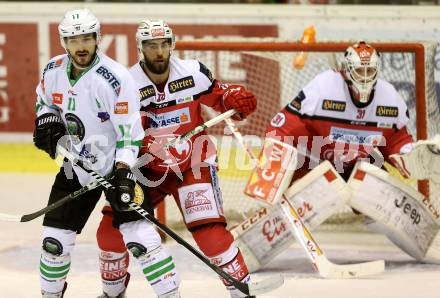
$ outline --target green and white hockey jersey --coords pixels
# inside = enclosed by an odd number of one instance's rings
[[[53,113],[61,116],[68,132],[72,145],[71,150],[76,154],[95,171],[101,175],[108,175],[112,170],[115,162],[122,162],[134,166],[144,135],[140,115],[140,101],[137,88],[129,72],[120,64],[103,54],[98,53],[92,65],[75,80],[69,79],[71,60],[67,54],[62,55],[52,58],[44,69],[41,81],[36,89],[37,97],[36,111],[38,116],[47,113]],[[91,181],[90,175],[77,167],[73,167],[81,184],[85,185]]]

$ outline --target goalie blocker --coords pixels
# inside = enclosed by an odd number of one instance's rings
[[[440,255],[428,256],[427,252],[439,230],[440,216],[438,211],[433,208],[428,208],[425,204],[426,200],[423,195],[400,180],[394,177],[390,174],[370,164],[361,162],[356,165],[348,182],[352,192],[350,204],[353,208],[368,216],[367,225],[373,230],[384,234],[401,249],[416,259],[421,261],[440,262]]]
[[[350,196],[350,192],[345,182],[333,167],[328,161],[325,161],[315,168],[306,175],[294,183],[285,193],[285,197],[295,208],[307,227],[311,230],[317,227],[329,217],[336,212],[346,204]],[[273,258],[286,249],[294,242],[294,236],[288,227],[289,224],[282,210],[279,202],[274,205],[272,209],[263,208],[242,223],[231,230],[251,272],[257,270],[272,260]],[[271,189],[275,188],[267,185],[259,188],[261,189]],[[262,173],[257,168],[254,173]],[[258,180],[268,182],[262,178]]]

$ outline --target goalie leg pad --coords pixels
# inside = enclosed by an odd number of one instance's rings
[[[137,260],[147,280],[150,284],[157,295],[159,296],[179,288],[180,282],[180,277],[172,257],[161,245],[161,237],[151,224],[144,220],[140,220],[138,221],[121,224],[120,229],[127,247]]]
[[[439,229],[439,227],[432,213],[427,209],[423,203],[424,197],[417,191],[386,172],[374,166],[367,163],[361,162],[355,168],[349,180],[349,184],[353,191],[353,195],[350,202],[352,207],[373,219],[376,223],[367,223],[373,230],[378,231],[384,234],[401,249],[417,260],[422,260],[431,244]]]
[[[288,201],[294,206],[306,225],[310,230],[314,229],[345,205],[351,194],[349,189],[346,183],[329,162],[325,161],[294,183],[285,193]],[[252,272],[257,270],[269,262],[280,253],[289,247],[296,239],[288,227],[289,223],[284,214],[280,204],[276,204],[272,209],[263,208],[247,219],[231,231],[237,243],[244,255],[246,261]]]
[[[235,245],[232,234],[227,230],[223,224],[210,224],[200,226],[191,230],[194,239],[201,250],[211,261],[213,263],[221,267],[226,272],[237,280],[248,283],[250,281],[250,277],[248,269],[241,253],[237,246]],[[232,298],[247,297],[244,294],[228,283],[224,280],[222,280],[229,291]]]
[[[43,295],[55,295],[52,297],[62,297],[62,294],[65,287],[65,283],[67,275],[70,269],[70,254],[73,249],[76,237],[76,232],[72,231],[49,227],[44,227],[43,234],[43,240],[42,251],[40,259],[40,284]]]

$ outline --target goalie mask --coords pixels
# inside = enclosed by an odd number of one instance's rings
[[[101,36],[100,31],[100,24],[97,18],[92,14],[90,10],[86,9],[79,9],[73,10],[67,12],[58,27],[62,48],[66,49],[65,38],[84,34],[95,33],[95,37],[98,45]]]
[[[371,101],[375,85],[377,81],[378,70],[380,66],[380,57],[377,51],[371,46],[363,41],[361,41],[347,48],[344,57],[345,58],[343,70],[343,74],[347,83],[353,100],[355,104],[359,104],[366,105]]]

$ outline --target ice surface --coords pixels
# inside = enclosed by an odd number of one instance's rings
[[[381,275],[354,280],[324,280],[312,271],[310,264],[299,247],[294,246],[277,257],[260,272],[253,275],[254,281],[278,272],[285,276],[285,283],[282,287],[258,298],[370,298],[440,298],[440,289],[438,282],[440,275],[440,266],[416,262],[396,248],[382,236],[368,233],[325,233],[317,233],[317,238],[329,259],[336,263],[346,263],[386,259],[386,271]],[[0,222],[0,297],[29,298],[40,298],[38,268],[40,249],[41,219],[26,223]],[[98,252],[94,236],[100,216],[98,206],[92,215],[84,231],[77,239],[77,245],[72,256],[72,267],[68,277],[69,286],[65,298],[96,298],[101,291],[97,256]],[[53,175],[8,174],[0,174],[0,212],[18,214],[29,213],[44,206],[53,180]],[[168,241],[166,246],[170,251],[182,276],[181,292],[183,298],[227,298],[228,295],[221,283],[210,269],[175,242]],[[133,276],[128,289],[128,298],[156,297],[133,259],[129,268]]]

